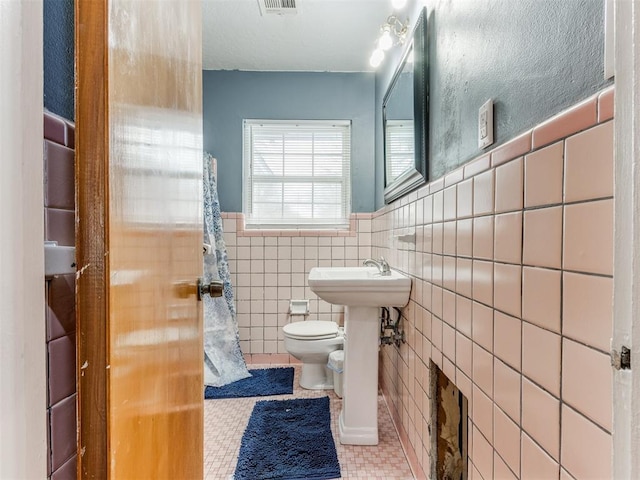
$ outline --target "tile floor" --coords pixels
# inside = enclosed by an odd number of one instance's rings
[[[231,399],[205,400],[204,415],[205,430],[204,435],[204,480],[227,480],[232,479],[240,446],[241,439],[256,401],[271,399],[300,398],[312,398],[326,395],[330,397],[332,420],[332,428],[343,479],[392,480],[406,480],[415,478],[412,474],[386,406],[381,396],[379,396],[379,444],[375,446],[363,446],[341,445],[338,438],[338,419],[342,401],[333,391],[314,391],[301,389],[298,384],[300,366],[295,365],[294,395]],[[251,365],[250,368],[261,368],[263,366]]]

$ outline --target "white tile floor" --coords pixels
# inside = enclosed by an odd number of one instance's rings
[[[205,480],[227,480],[232,479],[243,434],[256,401],[269,399],[310,398],[325,396],[330,396],[332,420],[332,430],[343,479],[392,480],[405,480],[414,479],[386,406],[381,396],[379,396],[379,444],[375,446],[363,446],[341,445],[338,438],[338,416],[341,409],[342,401],[333,391],[314,391],[301,389],[298,384],[300,366],[295,365],[294,395],[213,400],[205,400],[204,465]],[[252,365],[249,368],[260,368],[264,366]]]

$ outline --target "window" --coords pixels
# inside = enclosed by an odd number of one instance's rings
[[[244,208],[246,228],[310,228],[348,228],[351,205],[350,162],[350,121],[296,121],[244,120]]]
[[[388,185],[392,182],[407,170],[415,166],[414,141],[414,124],[413,120],[386,120],[385,146],[386,170],[386,184]]]

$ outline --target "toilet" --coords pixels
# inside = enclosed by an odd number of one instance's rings
[[[333,389],[333,374],[327,367],[329,354],[334,351],[343,348],[344,340],[344,330],[332,321],[326,321],[307,320],[287,324],[283,328],[285,348],[290,354],[302,362],[302,370],[299,384],[304,389]]]

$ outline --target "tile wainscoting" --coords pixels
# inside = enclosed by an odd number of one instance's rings
[[[242,349],[248,359],[266,363],[288,363],[280,327],[289,322],[289,299],[310,299],[310,318],[343,321],[343,308],[322,302],[307,288],[306,277],[313,266],[357,266],[364,258],[384,255],[392,266],[413,277],[410,304],[402,311],[407,343],[398,348],[389,345],[381,349],[380,384],[416,478],[426,478],[429,471],[429,360],[439,366],[469,400],[468,430],[469,478],[609,478],[611,474],[611,374],[608,351],[612,325],[613,205],[613,90],[612,86],[373,214],[353,214],[350,231],[283,232],[244,231],[242,213],[223,213],[225,235],[235,290]]]
[[[612,373],[608,353],[612,322],[613,208],[613,88],[607,89],[374,214],[372,254],[386,256],[392,265],[412,276],[414,283],[409,306],[402,311],[408,341],[399,349],[386,347],[381,350],[381,385],[417,478],[428,478],[430,437],[429,359],[439,366],[469,400],[469,478],[488,480],[494,478],[611,478]],[[400,242],[400,235],[415,233],[415,243]]]

